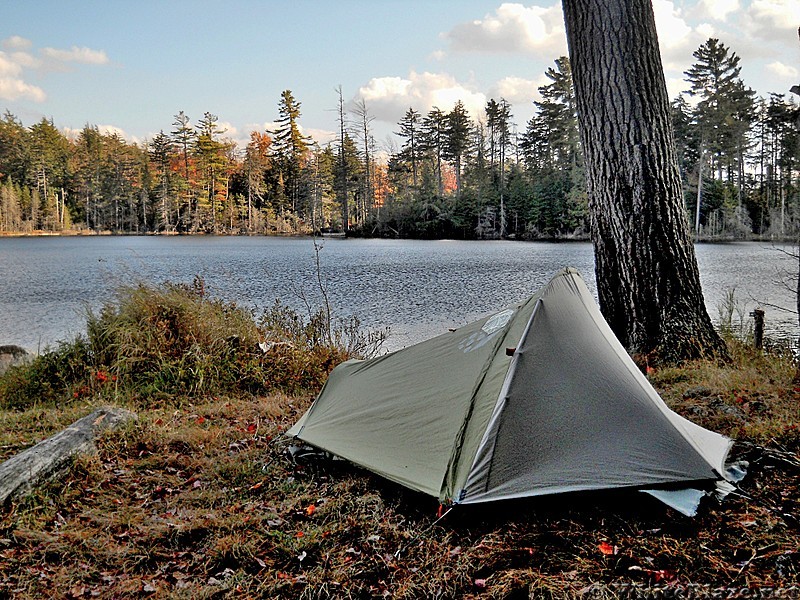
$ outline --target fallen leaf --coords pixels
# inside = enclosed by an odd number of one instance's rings
[[[251,434],[254,434],[257,430],[257,425],[255,424],[249,424],[247,427],[247,432]]]
[[[206,420],[203,416],[199,416],[196,420],[196,424],[200,425],[204,423]]]
[[[651,574],[656,582],[663,581],[670,581],[675,579],[676,575],[673,571],[664,569],[656,571],[652,571]]]
[[[309,516],[313,515],[316,509],[316,505],[312,504],[308,506],[306,510],[306,514]]]
[[[615,547],[611,545],[606,542],[602,542],[597,546],[600,552],[605,555],[614,555],[617,551]]]

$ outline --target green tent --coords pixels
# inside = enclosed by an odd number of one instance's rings
[[[400,484],[439,498],[443,503],[462,504],[576,491],[621,488],[641,488],[688,514],[692,514],[701,495],[668,490],[703,487],[726,478],[725,461],[731,442],[728,438],[699,427],[669,409],[615,338],[577,271],[566,268],[527,301],[443,335],[372,360],[345,362],[334,370],[313,405],[288,432],[290,436],[355,463]]]

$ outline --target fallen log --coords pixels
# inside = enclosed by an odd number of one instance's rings
[[[91,453],[96,451],[94,440],[103,430],[116,428],[136,417],[135,413],[115,407],[103,407],[80,419],[65,429],[0,464],[0,506],[8,501],[30,491],[37,485],[60,475],[68,466],[72,458],[79,453]]]

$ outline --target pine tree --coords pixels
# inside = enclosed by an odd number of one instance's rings
[[[181,183],[184,199],[184,210],[179,207],[178,212],[183,214],[184,221],[179,220],[177,225],[179,229],[187,229],[193,227],[193,223],[197,221],[194,193],[190,172],[190,152],[195,143],[196,133],[190,123],[190,118],[182,111],[178,112],[173,123],[174,128],[171,133],[172,138],[175,144],[179,149],[182,160],[182,171],[183,179]]]
[[[372,163],[374,154],[373,150],[374,140],[371,134],[371,124],[375,118],[370,114],[365,101],[361,99],[354,104],[353,112],[357,119],[356,137],[361,139],[363,151],[363,176],[361,184],[360,204],[359,209],[362,216],[362,222],[368,213],[374,209],[374,192],[372,179],[373,173]]]
[[[277,121],[279,125],[274,135],[274,146],[284,194],[289,202],[292,212],[296,215],[301,202],[302,183],[301,178],[308,156],[308,138],[302,135],[299,123],[301,103],[296,100],[289,89],[282,92],[279,104],[279,117]]]
[[[550,84],[539,87],[542,100],[534,102],[540,118],[547,126],[547,143],[550,162],[554,167],[573,168],[580,162],[580,151],[578,125],[576,107],[570,63],[567,57],[562,56],[555,61],[556,68],[549,67],[545,73],[546,77],[551,80]]]
[[[155,175],[157,179],[156,193],[158,198],[159,212],[158,219],[155,226],[158,231],[174,231],[176,225],[180,220],[180,209],[173,211],[172,202],[172,175],[170,167],[171,157],[174,151],[173,141],[161,130],[149,144],[149,152],[150,158],[155,168]],[[176,213],[173,221],[172,212]]]
[[[218,126],[218,116],[206,111],[203,117],[197,124],[197,136],[195,142],[195,147],[202,173],[202,183],[205,201],[205,209],[210,212],[211,224],[211,231],[216,233],[218,229],[217,216],[227,198],[226,189],[226,159],[224,146],[218,138],[224,131]]]
[[[730,185],[736,185],[739,207],[741,207],[744,170],[744,156],[748,146],[747,134],[754,119],[755,111],[754,92],[745,86],[740,77],[740,58],[716,38],[710,38],[693,53],[696,61],[685,73],[687,81],[690,85],[689,94],[699,99],[695,112],[695,123],[699,132],[700,144],[698,174],[698,190],[695,227],[698,234],[700,223],[698,216],[702,205],[703,171],[707,155],[711,161],[711,174],[716,173],[716,179],[723,182],[723,170]]]
[[[408,162],[411,166],[412,182],[413,187],[416,188],[418,184],[418,165],[420,157],[421,127],[421,114],[410,107],[404,115],[399,124],[400,131],[396,134],[405,139],[402,149],[402,158],[404,162]]]
[[[62,133],[57,129],[51,120],[43,119],[30,128],[29,138],[30,142],[30,156],[29,167],[27,171],[28,179],[26,183],[37,191],[40,196],[42,205],[37,212],[39,221],[34,226],[56,229],[55,198],[58,190],[64,187],[67,181],[70,150],[69,143]],[[52,214],[48,214],[48,209],[53,206]],[[49,223],[44,221],[50,219]]]
[[[499,217],[497,221],[499,226],[498,232],[501,238],[505,236],[505,200],[504,196],[506,159],[511,140],[510,125],[511,118],[510,105],[505,99],[501,98],[499,102],[493,99],[488,100],[485,110],[486,114],[490,153],[490,168],[499,199]]]
[[[446,133],[446,120],[444,112],[438,107],[434,106],[427,114],[422,121],[421,134],[421,148],[428,156],[433,168],[433,176],[435,180],[435,184],[436,194],[441,198],[444,194],[442,164],[444,157]]]
[[[269,135],[255,131],[250,133],[250,141],[245,150],[244,168],[246,175],[247,213],[247,231],[253,231],[256,221],[261,221],[255,217],[264,205],[266,186],[268,174],[272,167],[271,154],[272,139]]]
[[[472,146],[472,123],[462,101],[458,100],[454,107],[446,116],[445,128],[446,126],[444,155],[447,160],[452,161],[456,178],[456,197],[460,198],[462,187],[462,174],[464,157],[470,150]]]

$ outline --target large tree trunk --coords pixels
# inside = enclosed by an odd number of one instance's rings
[[[724,344],[713,328],[704,304],[694,250],[688,233],[667,94],[650,0],[562,0],[586,162],[599,299],[602,312],[622,344],[631,352],[646,356],[651,360],[671,362],[725,352]]]

